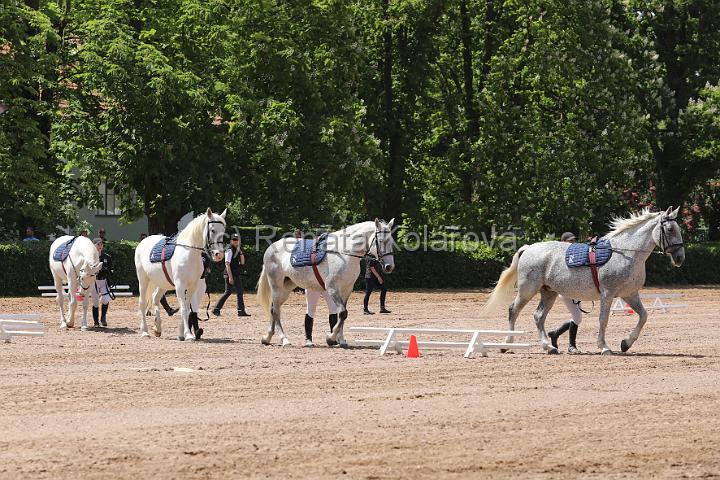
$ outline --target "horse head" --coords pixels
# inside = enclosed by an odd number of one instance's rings
[[[224,239],[226,227],[225,217],[226,215],[226,209],[219,215],[213,213],[209,207],[206,212],[207,221],[205,229],[206,247],[211,255],[213,261],[218,262],[222,260],[224,256],[225,247],[224,246]]]
[[[395,267],[394,262],[393,249],[394,241],[392,235],[392,230],[394,223],[394,218],[386,223],[383,221],[376,218],[375,221],[375,229],[376,227],[374,246],[376,257],[381,263],[384,273],[391,273]]]
[[[670,206],[666,211],[661,213],[657,224],[653,231],[653,239],[656,245],[666,254],[670,257],[672,265],[678,268],[683,264],[685,257],[684,245],[680,227],[677,220],[679,207],[674,210]]]

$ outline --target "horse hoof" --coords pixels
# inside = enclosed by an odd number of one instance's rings
[[[185,337],[183,336],[179,336],[176,338],[180,341],[184,341],[185,339]]]
[[[559,353],[558,349],[554,347],[550,347],[547,351],[548,354],[554,355],[559,354]]]
[[[147,332],[141,332],[141,337],[144,338],[150,337],[149,333]]]
[[[332,339],[329,335],[328,337],[327,335],[326,340],[327,345],[331,347],[334,346],[338,345],[338,343],[336,340],[332,340]]]
[[[153,332],[156,337],[161,337],[161,331],[155,331]]]
[[[262,337],[261,342],[264,345],[270,345],[270,342],[266,337]]]
[[[614,354],[613,351],[608,348],[603,348],[601,352],[601,355],[612,355]]]
[[[282,342],[282,346],[286,346],[291,345],[291,343],[287,338],[283,338]]]
[[[622,340],[621,343],[621,350],[622,352],[626,352],[630,349],[630,345],[628,344],[626,340]]]
[[[62,330],[67,330],[68,328],[67,324],[65,323],[61,323],[60,328]]]
[[[81,329],[81,331],[86,331],[88,330],[88,326],[82,326]]]
[[[500,351],[499,349],[500,353],[507,353],[508,351],[508,349],[500,349]]]

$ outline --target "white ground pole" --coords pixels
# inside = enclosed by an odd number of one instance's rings
[[[444,341],[418,340],[418,347],[428,349],[446,349],[459,348],[465,350],[464,358],[472,358],[477,351],[485,358],[490,349],[522,349],[531,347],[530,343],[515,343],[493,342],[483,341],[481,337],[490,335],[511,336],[525,335],[525,331],[493,330],[466,329],[416,328],[372,327],[352,326],[349,331],[384,334],[384,339],[356,339],[353,344],[360,346],[379,346],[381,357],[390,349],[400,353],[409,344],[409,340],[399,340],[397,336],[402,335],[430,336],[438,335],[464,336],[468,340],[458,341]]]
[[[117,297],[130,297],[134,295],[130,290],[130,285],[117,285],[113,287],[113,294]],[[38,286],[38,290],[42,291],[41,296],[44,297],[56,298],[57,294],[54,286]],[[67,285],[63,285],[63,292],[66,297],[68,293],[67,289]]]
[[[651,305],[645,305],[645,309],[649,311],[654,310],[660,310],[662,313],[666,313],[674,308],[685,308],[689,307],[689,304],[672,303],[668,302],[669,299],[682,298],[684,294],[678,293],[673,294],[641,294],[639,298],[647,300],[652,298],[653,302]],[[627,313],[632,309],[620,298],[616,298],[613,303],[611,309],[611,313],[623,313],[630,316],[633,313]]]
[[[38,321],[40,314],[10,314],[0,313],[0,339],[6,343],[10,343],[13,336],[45,336],[45,328],[43,324]]]

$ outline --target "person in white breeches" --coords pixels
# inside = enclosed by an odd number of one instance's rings
[[[558,339],[565,331],[569,331],[569,342],[568,353],[574,354],[579,352],[576,346],[576,337],[579,326],[582,320],[582,312],[580,308],[580,302],[577,302],[570,298],[559,294],[559,299],[563,302],[571,315],[571,319],[564,323],[557,329],[547,332],[553,346],[558,349]],[[571,243],[575,243],[576,239],[575,235],[570,232],[564,232],[561,237],[561,241]]]
[[[93,319],[95,328],[107,326],[107,313],[111,297],[110,286],[108,281],[113,269],[112,259],[109,254],[104,252],[104,241],[100,238],[95,238],[93,242],[99,254],[99,258],[103,265],[101,269],[97,274],[94,286],[90,288],[91,296],[93,304],[92,311]],[[102,307],[100,311],[100,300],[102,300]]]

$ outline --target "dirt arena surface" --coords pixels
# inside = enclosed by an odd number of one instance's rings
[[[304,305],[302,294],[294,294],[284,310],[285,326],[294,345],[262,347],[259,340],[267,326],[253,295],[245,295],[252,317],[237,319],[232,298],[222,316],[204,323],[205,341],[190,343],[175,340],[177,317],[164,317],[163,338],[139,338],[135,298],[118,299],[111,307],[107,331],[60,331],[54,300],[35,298],[0,298],[0,312],[39,312],[49,331],[44,338],[15,338],[11,344],[0,344],[0,405],[0,479],[57,478],[349,478],[720,478],[720,329],[718,324],[719,288],[645,290],[649,292],[681,292],[690,308],[652,314],[641,337],[627,355],[599,356],[595,344],[597,307],[580,328],[577,346],[590,354],[549,356],[538,347],[513,354],[490,353],[489,358],[464,359],[460,351],[421,351],[421,359],[409,359],[393,354],[380,358],[376,349],[353,348],[346,350],[319,345],[327,326],[326,310],[321,305],[315,327],[316,349],[302,349]],[[477,320],[486,292],[462,291],[389,292],[390,315],[362,316],[358,291],[351,298],[349,325],[506,328],[504,320]],[[635,324],[634,318],[617,315],[610,319],[607,339],[615,349]],[[534,343],[533,302],[521,315],[517,328],[531,331]],[[567,318],[559,303],[548,319],[554,327]],[[176,372],[175,367],[192,368],[195,372]]]

